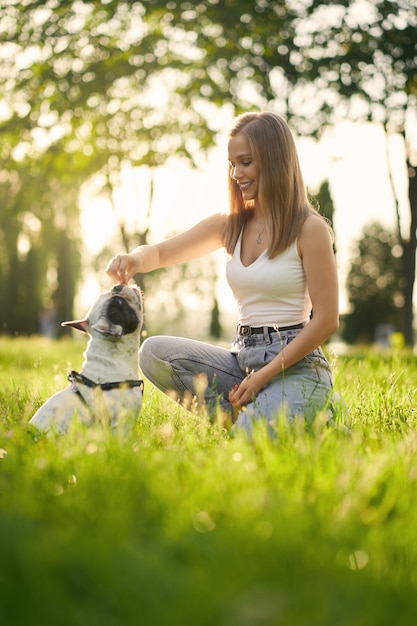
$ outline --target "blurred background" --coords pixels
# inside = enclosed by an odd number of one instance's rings
[[[345,0],[320,2],[313,0],[207,0],[200,2],[119,1],[3,0],[0,18],[0,333],[13,336],[40,334],[54,339],[65,332],[59,322],[83,315],[99,292],[112,286],[104,266],[114,254],[170,236],[213,212],[227,212],[227,131],[236,115],[246,110],[271,110],[284,115],[295,135],[305,180],[314,203],[333,223],[340,280],[341,327],[338,339],[345,344],[414,345],[414,295],[417,211],[417,12],[414,0]],[[232,295],[224,279],[225,253],[219,252],[202,259],[134,278],[145,292],[146,333],[172,333],[224,341],[233,333],[236,317]]]

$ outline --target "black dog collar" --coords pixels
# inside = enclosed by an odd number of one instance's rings
[[[131,380],[114,382],[102,383],[96,383],[76,371],[73,370],[68,373],[67,379],[75,386],[75,383],[83,384],[89,387],[95,388],[99,387],[104,391],[126,387],[131,388],[140,387],[143,393],[144,387],[144,380]]]

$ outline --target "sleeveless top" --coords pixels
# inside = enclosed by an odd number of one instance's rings
[[[241,232],[233,253],[229,258],[226,265],[226,278],[237,302],[239,315],[238,324],[256,327],[263,326],[288,326],[307,321],[310,317],[311,307],[311,302],[307,287],[303,265],[298,253],[297,240],[282,253],[278,255],[273,259],[268,258],[266,249],[250,266],[244,266],[241,261]]]

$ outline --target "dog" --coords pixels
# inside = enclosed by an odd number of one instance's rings
[[[84,361],[80,373],[72,371],[67,376],[72,385],[64,390],[56,393],[43,404],[32,417],[29,423],[43,433],[65,434],[73,423],[77,421],[87,427],[95,423],[103,423],[110,426],[114,431],[126,434],[132,429],[139,416],[142,405],[143,381],[139,379],[138,351],[143,320],[143,302],[141,290],[137,286],[115,285],[109,291],[100,295],[91,307],[84,319],[63,322],[61,326],[68,326],[88,334],[90,338],[84,353]]]

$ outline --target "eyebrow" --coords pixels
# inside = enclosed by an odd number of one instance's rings
[[[236,155],[236,158],[242,158],[251,157],[252,159],[252,153],[250,152],[248,153],[243,153]],[[229,156],[229,160],[231,160],[230,158]]]

